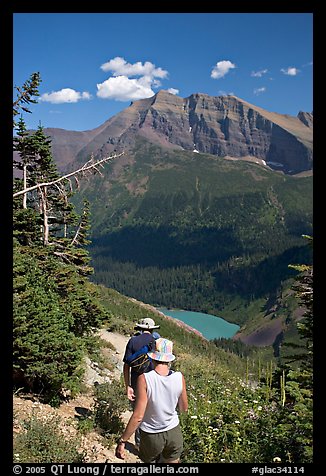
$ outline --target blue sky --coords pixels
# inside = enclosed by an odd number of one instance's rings
[[[301,110],[311,112],[313,107],[313,13],[13,13],[13,50],[14,84],[20,86],[36,71],[41,73],[40,97],[37,105],[32,106],[32,114],[24,115],[28,128],[35,128],[40,122],[43,126],[83,131],[96,128],[112,116],[129,106],[131,101],[152,96],[162,88],[184,98],[194,93],[205,93],[212,96],[232,94],[267,110],[295,116]]]

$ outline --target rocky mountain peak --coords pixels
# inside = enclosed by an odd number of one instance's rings
[[[164,110],[164,108],[170,109],[169,108],[182,107],[184,100],[178,96],[169,92],[165,90],[160,90],[159,92],[154,95],[152,99],[153,99],[151,106],[152,107],[156,109],[158,108]]]
[[[304,111],[299,111],[298,116],[297,116],[303,124],[310,128],[313,128],[313,113],[303,112]]]

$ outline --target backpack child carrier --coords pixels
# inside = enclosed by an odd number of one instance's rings
[[[141,374],[149,370],[152,360],[148,355],[147,352],[151,351],[152,349],[152,343],[149,344],[142,347],[137,351],[126,359],[126,364],[130,366],[136,373]]]

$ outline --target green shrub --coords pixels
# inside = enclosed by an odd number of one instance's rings
[[[60,417],[53,416],[45,420],[32,416],[30,420],[24,421],[24,430],[15,437],[13,442],[14,456],[14,462],[19,463],[83,463],[85,460],[85,454],[79,451],[80,442],[79,438],[66,435],[60,429]]]
[[[94,417],[93,415],[86,415],[84,416],[79,418],[77,422],[77,427],[79,432],[84,435],[93,430],[95,426]]]
[[[129,406],[129,402],[125,395],[123,381],[114,381],[111,383],[106,383],[100,384],[95,387],[95,405],[94,410],[95,418],[95,422],[98,427],[103,430],[106,437],[112,441],[124,430],[124,423],[121,418],[122,413],[127,410]]]

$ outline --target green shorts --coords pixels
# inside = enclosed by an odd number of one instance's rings
[[[180,425],[178,425],[170,430],[157,433],[150,433],[140,430],[140,440],[139,457],[143,462],[148,463],[156,462],[161,454],[165,460],[175,460],[179,459],[183,450],[183,438]]]

